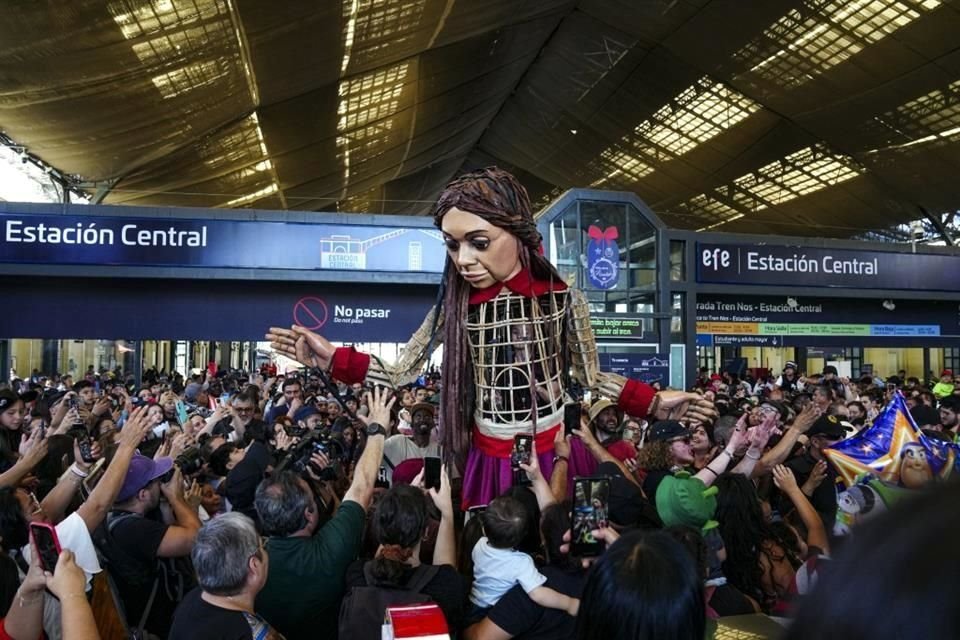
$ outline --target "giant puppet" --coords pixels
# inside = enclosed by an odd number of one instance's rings
[[[597,350],[585,295],[567,285],[541,252],[541,238],[534,221],[528,195],[513,175],[494,167],[459,177],[444,189],[433,211],[435,224],[442,231],[447,253],[438,306],[431,310],[393,365],[349,347],[336,348],[324,338],[301,327],[271,328],[267,336],[275,348],[305,365],[327,369],[334,379],[350,384],[365,381],[395,388],[415,380],[433,348],[443,343],[440,421],[445,452],[463,474],[463,507],[486,504],[509,488],[514,480],[509,459],[515,434],[533,434],[541,468],[549,477],[553,464],[553,441],[562,425],[571,379],[596,394],[614,400],[623,411],[632,416],[662,418],[689,414],[691,418],[710,419],[713,407],[696,395],[677,391],[656,392],[650,385],[599,370]]]

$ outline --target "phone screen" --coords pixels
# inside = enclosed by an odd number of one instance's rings
[[[564,431],[566,436],[573,435],[573,429],[579,429],[581,425],[581,405],[575,402],[571,402],[564,405]]]
[[[30,529],[42,569],[45,571],[53,572],[56,566],[60,551],[60,547],[53,526],[42,523],[30,523]]]
[[[441,482],[441,459],[438,457],[424,457],[424,484],[427,489],[432,488],[439,490]]]
[[[582,557],[599,555],[603,550],[603,543],[592,536],[592,530],[608,526],[609,479],[601,477],[579,477],[574,479],[574,497],[571,518],[571,553],[576,556]]]
[[[530,457],[532,449],[532,436],[529,435],[517,434],[514,439],[514,447],[511,456],[511,464],[514,469],[519,469],[520,464],[528,465],[530,462]]]

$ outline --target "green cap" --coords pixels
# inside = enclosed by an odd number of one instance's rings
[[[656,492],[656,508],[665,526],[684,525],[707,531],[718,526],[718,522],[712,519],[716,510],[716,495],[719,490],[715,487],[707,488],[700,479],[693,477],[686,471],[679,471],[675,475],[665,477],[660,483]]]

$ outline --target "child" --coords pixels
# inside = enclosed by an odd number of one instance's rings
[[[514,549],[523,539],[528,525],[527,513],[520,502],[513,497],[503,496],[492,501],[481,516],[484,536],[476,544],[472,553],[475,579],[470,597],[474,606],[473,619],[483,618],[488,609],[494,606],[505,593],[515,585],[519,584],[533,601],[544,607],[562,610],[573,616],[577,615],[579,600],[560,593],[544,585],[546,578],[536,568],[531,557]]]

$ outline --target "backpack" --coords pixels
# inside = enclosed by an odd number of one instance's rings
[[[372,561],[367,561],[362,568],[366,585],[353,587],[344,598],[340,608],[338,626],[340,638],[361,639],[380,638],[386,610],[388,606],[410,605],[433,603],[433,598],[420,592],[433,580],[440,568],[434,565],[421,565],[416,568],[404,587],[377,582],[371,573]]]
[[[94,533],[92,537],[103,567],[106,571],[109,586],[116,597],[115,602],[118,611],[128,626],[128,637],[137,640],[153,636],[144,630],[158,592],[162,589],[170,600],[179,604],[190,589],[196,585],[189,559],[171,558],[157,558],[155,577],[138,562],[121,550],[114,542],[114,531],[119,524],[132,518],[143,517],[133,513],[120,511],[111,511]],[[130,620],[126,614],[116,581],[118,577],[130,584],[150,587],[150,594],[144,610],[139,620]]]

